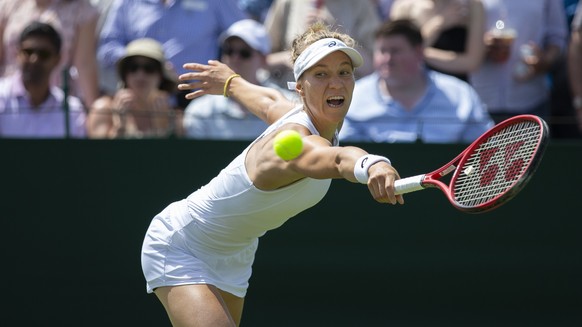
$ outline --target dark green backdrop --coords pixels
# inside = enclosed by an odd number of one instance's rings
[[[582,143],[551,143],[536,176],[514,200],[495,211],[480,215],[458,213],[438,190],[427,190],[407,195],[405,205],[396,207],[374,203],[364,186],[335,180],[327,197],[318,205],[261,238],[245,309],[242,326],[582,326],[582,234],[580,186],[582,182]],[[165,313],[154,295],[147,295],[140,265],[141,240],[151,218],[167,204],[184,197],[215,175],[247,143],[180,140],[142,141],[0,140],[1,197],[0,214],[2,225],[3,326],[169,326]],[[416,175],[446,163],[465,146],[456,145],[364,145],[370,152],[388,155],[403,176]]]

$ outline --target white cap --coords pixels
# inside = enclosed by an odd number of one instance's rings
[[[345,43],[338,39],[332,38],[326,38],[317,41],[312,44],[303,51],[296,60],[294,66],[294,73],[295,81],[297,81],[305,71],[312,67],[322,59],[331,53],[337,51],[341,51],[350,57],[354,68],[360,67],[363,63],[363,59],[359,52],[353,48],[346,45]],[[290,89],[294,89],[295,83],[288,83]]]
[[[222,44],[227,39],[231,37],[238,37],[240,38],[251,47],[265,55],[269,54],[271,51],[271,46],[270,37],[264,25],[252,19],[244,19],[234,23],[225,31],[220,36],[218,41]]]

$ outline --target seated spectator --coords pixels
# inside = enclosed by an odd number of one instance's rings
[[[176,74],[170,68],[164,55],[161,44],[153,39],[144,38],[135,40],[128,44],[124,56],[117,63],[117,70],[122,86],[113,96],[104,96],[98,99],[92,107],[88,118],[87,129],[90,138],[153,138],[168,137],[176,133],[179,117],[174,109],[176,88]]]
[[[225,96],[210,95],[190,102],[184,114],[184,128],[186,137],[201,139],[225,139],[252,140],[262,133],[268,125],[259,119],[246,108],[237,102]],[[220,36],[222,51],[221,60],[246,80],[251,83],[278,89],[290,100],[296,95],[285,89],[281,89],[278,85],[266,78],[266,57],[270,52],[270,39],[263,25],[251,19],[245,19],[234,24]]]
[[[375,72],[357,81],[350,109],[346,117],[340,136],[341,141],[375,142],[410,142],[421,141],[427,143],[469,143],[493,126],[493,122],[482,105],[480,100],[473,88],[467,83],[449,75],[425,69],[423,40],[419,28],[410,20],[396,20],[384,24],[376,33],[374,56]]]
[[[51,86],[50,76],[59,65],[62,42],[60,35],[51,25],[39,22],[33,22],[21,32],[18,43],[17,62],[17,69],[14,74],[0,79],[0,136],[12,138],[54,138],[73,137],[82,138],[86,136],[85,125],[85,112],[80,99],[72,96],[67,96],[63,90],[55,86]]]
[[[483,61],[485,56],[485,46],[483,40],[485,32],[485,10],[480,0],[395,0],[390,12],[392,20],[401,19],[410,19],[414,21],[420,26],[425,45],[425,61],[431,69],[455,76],[468,82],[468,75],[477,69]]]
[[[99,13],[88,0],[0,0],[0,76],[8,76],[18,69],[17,57],[19,36],[22,30],[33,21],[40,21],[51,25],[59,34],[62,40],[62,48],[60,52],[61,60],[58,67],[54,69],[51,78],[52,85],[58,86],[62,88],[70,87],[70,93],[81,99],[87,109],[99,95],[97,59],[96,52],[97,39],[96,28],[99,17]]]

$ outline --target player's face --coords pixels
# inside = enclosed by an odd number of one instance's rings
[[[316,120],[325,120],[333,123],[337,123],[341,122],[347,113],[350,105],[355,84],[354,72],[351,60],[346,54],[340,51],[336,51],[323,58],[317,64],[306,71],[299,80],[297,87],[307,110],[312,113]]]
[[[36,84],[34,85],[44,84],[48,85],[51,73],[59,63],[60,57],[57,52],[57,51],[47,38],[39,37],[29,37],[21,43],[18,55],[18,59],[22,72],[22,76],[24,84]]]
[[[424,59],[423,54],[423,50],[421,46],[414,46],[403,36],[396,35],[396,36],[383,37],[376,39],[375,44],[373,60],[375,69],[379,74],[381,78],[393,83],[403,82],[412,77],[416,77],[422,70]]]

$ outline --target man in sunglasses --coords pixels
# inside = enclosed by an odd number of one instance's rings
[[[69,137],[82,138],[86,136],[85,122],[86,116],[81,102],[77,97],[69,96],[61,89],[50,84],[50,76],[60,62],[61,37],[51,25],[38,22],[31,22],[22,32],[19,39],[17,59],[18,65],[18,71],[13,75],[0,79],[0,137],[15,138],[58,138]]]
[[[252,140],[262,133],[268,125],[251,113],[243,106],[225,96],[211,95],[191,101],[185,111],[183,120],[185,135],[190,138],[203,139],[213,139]],[[289,91],[281,88],[268,78],[266,56],[270,53],[271,45],[269,36],[263,25],[251,19],[246,19],[235,23],[219,37],[221,48],[221,61],[225,63],[244,79],[251,83],[278,89],[290,99],[293,99],[295,95]]]

